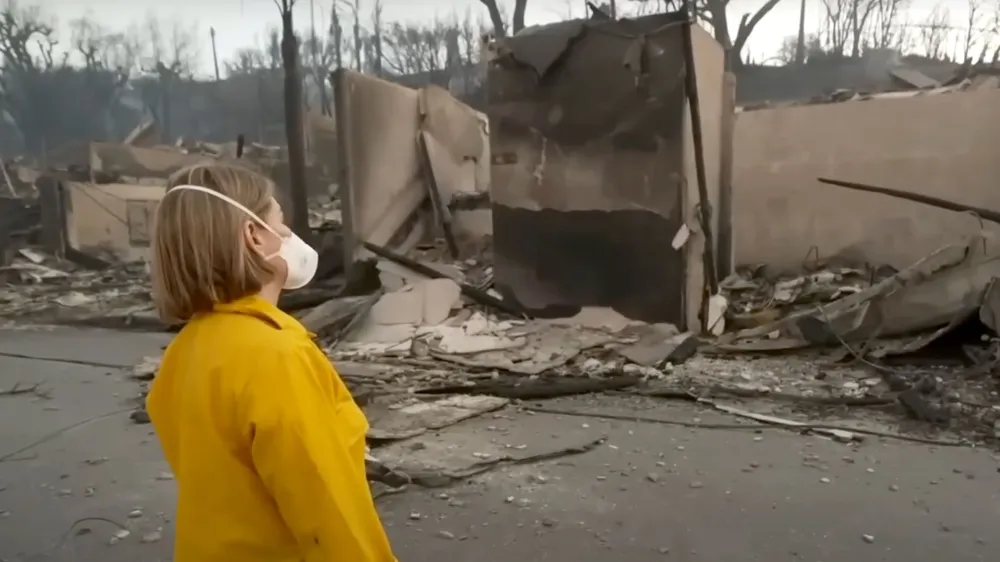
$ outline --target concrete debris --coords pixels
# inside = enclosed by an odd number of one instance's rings
[[[675,364],[683,362],[695,354],[700,343],[698,339],[694,334],[688,333],[679,334],[674,326],[668,324],[648,325],[640,335],[637,342],[619,350],[620,354],[636,364],[648,367],[660,366],[666,363]]]
[[[459,303],[460,289],[457,283],[450,279],[427,279],[412,285],[407,285],[397,291],[383,295],[370,311],[371,321],[379,325],[420,324],[430,326],[439,325],[450,316],[453,308]]]
[[[458,395],[427,402],[411,399],[403,403],[384,408],[369,406],[366,410],[370,425],[368,436],[371,441],[386,441],[406,439],[418,436],[429,430],[437,430],[483,414],[503,408],[508,404],[508,400],[489,396],[464,396]]]
[[[826,305],[797,311],[771,322],[734,333],[723,339],[717,348],[731,350],[776,350],[869,341],[875,338],[909,337],[925,346],[977,313],[989,318],[992,313],[981,309],[993,279],[1000,275],[1000,255],[995,248],[989,248],[989,238],[977,237],[965,245],[944,247],[919,262],[864,289],[835,293],[839,298]],[[912,336],[933,329],[936,335],[931,339]],[[905,345],[904,352],[918,351],[915,345]],[[772,340],[762,345],[758,342]]]
[[[781,279],[771,275],[765,266],[742,268],[721,282],[720,287],[728,301],[728,311],[731,327],[741,330],[768,324],[796,311],[837,300],[845,296],[855,294],[870,286],[871,275],[862,269],[839,267],[828,268],[804,275]]]
[[[577,437],[566,440],[554,440],[550,443],[537,443],[530,445],[510,442],[486,441],[479,435],[465,431],[452,431],[444,430],[433,439],[406,440],[393,442],[376,450],[379,460],[400,473],[407,475],[412,483],[423,487],[434,488],[445,487],[465,479],[506,466],[536,463],[586,453],[605,443],[604,437]]]
[[[6,319],[28,321],[35,323],[67,323],[111,327],[124,327],[128,325],[141,329],[152,324],[162,327],[155,318],[146,278],[145,264],[128,263],[111,265],[99,271],[86,269],[76,264],[55,258],[33,249],[23,248],[8,266],[0,267],[0,279],[6,282],[0,289],[0,316]]]

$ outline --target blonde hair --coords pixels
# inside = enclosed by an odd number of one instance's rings
[[[215,303],[226,303],[257,293],[273,274],[273,270],[262,257],[248,248],[244,238],[245,223],[252,217],[227,202],[208,194],[192,190],[172,190],[178,185],[196,185],[217,191],[240,203],[263,220],[271,208],[274,194],[273,184],[268,178],[246,167],[209,162],[192,166],[176,172],[169,180],[167,193],[157,207],[152,244],[152,279],[153,299],[160,317],[165,321],[173,323],[185,322],[197,313],[211,311]]]

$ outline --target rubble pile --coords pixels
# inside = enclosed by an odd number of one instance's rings
[[[21,248],[14,259],[0,269],[0,319],[35,323],[72,324],[109,327],[145,327],[162,328],[162,324],[156,321],[147,281],[149,273],[144,263],[126,263],[112,264],[100,270],[89,270],[65,260],[59,260],[31,248]]]
[[[766,264],[754,267],[744,267],[720,282],[720,288],[728,303],[727,318],[727,328],[738,329],[754,327],[773,321],[795,311],[831,302],[869,287],[884,271],[842,267],[825,267],[804,275],[775,279],[768,275]]]
[[[311,197],[310,224],[321,257],[318,275],[308,287],[283,294],[278,306],[299,318],[334,364],[371,420],[370,442],[388,465],[369,458],[372,477],[394,488],[413,482],[433,487],[496,466],[591,450],[599,441],[576,443],[559,452],[494,451],[441,473],[412,466],[418,456],[425,467],[451,455],[451,445],[416,444],[412,439],[525,402],[581,394],[612,393],[690,401],[744,418],[852,442],[864,431],[809,427],[791,418],[850,417],[855,424],[956,431],[969,440],[1000,440],[1000,250],[986,231],[960,245],[948,245],[903,269],[836,259],[806,263],[796,275],[776,275],[767,265],[739,268],[715,286],[714,259],[705,256],[705,283],[698,277],[684,298],[688,305],[700,291],[708,299],[695,328],[639,322],[608,308],[584,307],[569,318],[533,318],[493,288],[491,236],[479,230],[480,211],[490,212],[489,119],[433,87],[410,91],[371,77],[343,73],[361,91],[378,91],[399,130],[378,138],[344,126],[336,140],[355,149],[338,153],[347,183]],[[149,219],[140,214],[126,218],[117,255],[82,252],[65,242],[59,251],[42,251],[29,209],[33,191],[11,189],[0,216],[17,216],[17,228],[1,231],[5,258],[0,269],[0,317],[13,322],[84,324],[120,328],[173,330],[155,319],[142,254],[150,238],[132,227]],[[236,142],[155,144],[152,126],[143,126],[122,145],[94,143],[87,182],[148,180],[162,184],[169,173],[197,158],[243,159],[269,171],[286,160],[284,149]],[[144,386],[155,377],[160,358],[148,357],[132,373]],[[930,202],[1000,223],[1000,215],[987,210]],[[737,406],[750,400],[771,413],[750,412]],[[132,416],[137,423],[149,422],[141,405]],[[885,189],[853,185],[854,189],[888,193]],[[403,164],[386,167],[387,153]],[[338,167],[316,157],[327,172]]]

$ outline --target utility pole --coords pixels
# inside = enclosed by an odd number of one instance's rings
[[[210,27],[210,32],[212,52],[214,67],[215,77],[216,81],[220,81],[220,75],[216,43],[216,33],[214,27]]]
[[[805,26],[806,0],[800,0],[800,9],[798,33],[795,55],[795,64],[801,66],[805,61]]]
[[[311,37],[312,42],[311,51],[312,65],[314,69],[318,66],[317,57],[318,46],[315,23],[315,9],[314,0],[310,0],[310,15]]]

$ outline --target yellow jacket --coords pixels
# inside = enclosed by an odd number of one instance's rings
[[[248,297],[193,318],[169,345],[147,399],[148,412],[179,487],[174,561],[184,562],[395,562],[391,549],[375,509],[366,478],[364,462],[367,422],[329,361],[299,322],[259,297]]]

